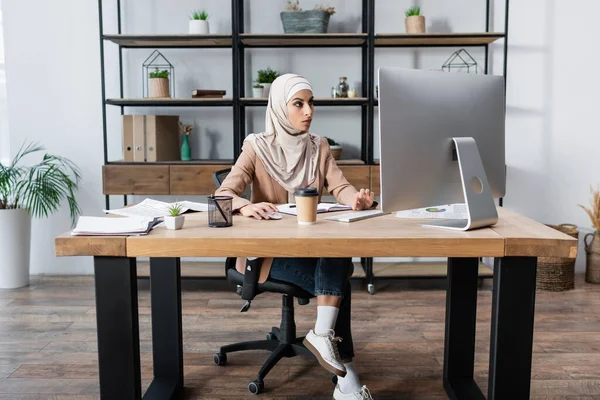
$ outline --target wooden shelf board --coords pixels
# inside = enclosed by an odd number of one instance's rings
[[[243,44],[247,46],[258,47],[285,46],[329,46],[333,47],[338,46],[360,46],[367,40],[367,34],[333,33],[331,34],[241,34],[240,36]]]
[[[336,160],[336,164],[341,165],[365,165],[365,163],[363,160],[357,159],[338,159],[340,160]]]
[[[105,104],[121,106],[196,106],[200,107],[205,106],[228,106],[233,104],[232,99],[230,98],[114,98],[112,99],[107,99]]]
[[[434,278],[438,277],[442,278],[447,276],[447,266],[445,262],[409,262],[393,263],[379,262],[374,264],[373,269],[375,277],[413,278],[417,277]],[[224,262],[201,262],[181,261],[181,277],[193,277],[224,278]],[[145,261],[137,261],[137,268],[138,277],[145,277],[149,276],[149,263]],[[479,277],[486,278],[493,278],[493,270],[485,264],[480,263],[479,268]],[[365,277],[364,271],[359,262],[355,262],[355,269],[353,277]]]
[[[314,105],[329,106],[356,106],[361,105],[367,103],[368,99],[363,97],[357,97],[353,98],[314,98]],[[250,98],[246,97],[244,98],[240,98],[241,103],[247,106],[267,106],[268,98]]]
[[[193,35],[183,34],[161,35],[138,35],[122,34],[120,35],[104,35],[104,39],[108,40],[119,45],[127,47],[158,47],[162,48],[171,47],[232,47],[232,37],[229,35]]]
[[[377,34],[375,37],[375,46],[450,46],[485,45],[505,37],[504,33],[498,33],[494,32],[484,33],[435,33],[413,34]]]
[[[120,160],[109,161],[108,165],[165,165],[233,165],[233,160],[229,159],[230,160],[194,160],[186,161],[176,160],[168,161],[146,162],[131,162]]]

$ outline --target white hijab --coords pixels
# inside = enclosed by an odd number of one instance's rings
[[[297,189],[310,186],[315,180],[319,154],[320,142],[320,136],[298,130],[290,123],[287,113],[287,102],[299,91],[305,89],[313,90],[310,84],[304,77],[293,74],[286,74],[278,77],[271,85],[266,114],[266,132],[248,135],[246,139],[251,143],[258,157],[263,163],[268,174],[291,194]]]

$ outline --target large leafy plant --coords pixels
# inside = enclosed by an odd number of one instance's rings
[[[77,166],[68,159],[56,155],[45,154],[39,163],[29,166],[20,165],[24,157],[45,150],[41,145],[32,143],[23,145],[9,165],[0,164],[0,209],[12,209],[23,208],[27,209],[31,216],[39,218],[48,216],[58,210],[63,200],[67,200],[73,225],[81,212],[75,197],[81,178],[80,172]]]

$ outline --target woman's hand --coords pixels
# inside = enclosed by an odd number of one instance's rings
[[[360,191],[356,193],[352,206],[353,210],[363,210],[367,209],[371,207],[374,201],[374,193],[367,189],[360,189]]]
[[[262,203],[250,204],[243,207],[239,210],[242,215],[248,217],[253,217],[260,220],[263,219],[270,219],[267,215],[268,212],[278,212],[276,206],[271,203],[261,202]]]

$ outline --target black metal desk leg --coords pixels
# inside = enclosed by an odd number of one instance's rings
[[[444,387],[450,399],[484,399],[483,394],[473,379],[474,367],[478,275],[478,268],[479,262],[478,258],[448,258],[448,280],[446,304],[445,340],[444,349],[444,370],[443,375]]]
[[[531,371],[535,305],[537,257],[505,257],[495,259],[491,329],[488,399],[528,399],[530,394]]]
[[[141,391],[138,307],[136,267],[135,259],[123,257],[99,257],[94,257],[98,348],[100,388],[100,395],[102,399],[141,399]]]
[[[183,356],[182,333],[181,286],[180,258],[150,258],[152,330],[154,378],[143,399],[178,399],[183,398]]]

